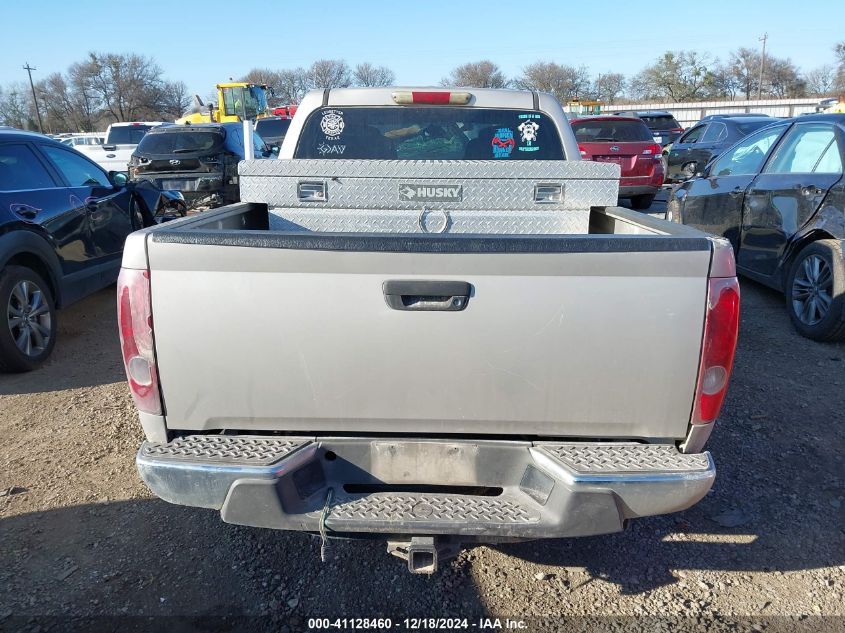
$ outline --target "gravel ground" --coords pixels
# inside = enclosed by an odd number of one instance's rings
[[[62,312],[60,339],[50,364],[32,374],[0,377],[0,570],[0,630],[59,630],[97,628],[104,630],[307,630],[310,617],[467,617],[471,626],[493,617],[521,619],[527,630],[698,630],[839,631],[845,629],[845,529],[842,413],[845,409],[845,344],[816,344],[793,333],[780,295],[744,280],[741,338],[732,385],[721,420],[708,446],[720,469],[714,489],[701,503],[684,513],[635,521],[630,530],[613,536],[478,547],[467,550],[432,577],[411,576],[377,541],[335,541],[331,563],[319,563],[319,544],[310,536],[225,525],[213,511],[172,506],[152,497],[137,476],[133,460],[141,435],[123,379],[116,334],[113,287]],[[189,621],[157,616],[192,616]]]

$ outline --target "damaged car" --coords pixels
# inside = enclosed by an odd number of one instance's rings
[[[156,224],[172,216],[185,215],[184,199],[176,192],[162,192],[151,183],[128,183],[125,174],[113,171],[107,172],[86,156],[56,140],[38,134],[4,129],[0,134],[0,309],[7,323],[0,326],[0,372],[20,372],[33,370],[49,358],[58,334],[56,311],[115,282],[118,276],[125,239],[133,231]]]
[[[237,163],[245,158],[242,123],[221,123],[163,127],[152,130],[142,139],[130,160],[129,169],[130,178],[135,182],[150,181],[160,189],[180,192],[189,205],[207,204],[213,206],[239,202]],[[275,155],[258,134],[253,134],[255,158],[269,158]]]

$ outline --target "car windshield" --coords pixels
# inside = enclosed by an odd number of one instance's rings
[[[286,134],[291,122],[291,119],[261,119],[257,121],[255,129],[258,134],[265,138],[270,137],[280,137]]]
[[[770,118],[765,120],[759,120],[737,123],[736,126],[741,135],[745,136],[757,130],[775,122],[775,119]]]
[[[161,155],[208,152],[223,142],[224,137],[221,132],[214,130],[187,130],[172,131],[150,134],[143,138],[137,149],[138,154]]]
[[[133,125],[129,126],[117,126],[110,129],[107,141],[108,145],[125,144],[138,144],[146,134],[154,126],[144,125]]]
[[[367,107],[323,108],[311,113],[306,121],[295,152],[297,158],[439,160],[533,160],[540,159],[561,160],[565,158],[560,137],[554,123],[545,115],[535,111],[449,107]]]
[[[236,115],[243,119],[255,119],[258,114],[265,111],[267,106],[266,97],[263,90],[256,87],[247,88],[240,86],[235,87],[226,87],[222,89],[223,93],[223,98],[224,114],[228,116]]]
[[[631,121],[607,119],[608,120],[598,120],[574,122],[572,128],[578,142],[600,142],[604,141],[621,142],[654,142],[651,133],[646,125],[639,121]]]
[[[669,115],[642,115],[640,117],[651,130],[666,130],[679,129],[681,127],[673,116]]]

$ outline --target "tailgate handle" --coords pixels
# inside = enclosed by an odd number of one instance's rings
[[[454,281],[420,280],[391,280],[383,282],[383,292],[387,305],[395,310],[414,311],[461,311],[465,309],[471,296],[472,286],[468,282]]]

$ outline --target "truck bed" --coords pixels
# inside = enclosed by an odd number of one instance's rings
[[[696,381],[712,243],[703,233],[616,207],[589,210],[589,234],[525,235],[333,233],[270,229],[271,213],[264,204],[240,204],[167,224],[129,238],[147,240],[157,354],[168,428],[201,431],[228,429],[289,432],[459,434],[535,437],[681,439],[687,434]],[[390,280],[461,281],[473,288],[463,311],[392,310],[385,298],[383,284]]]

